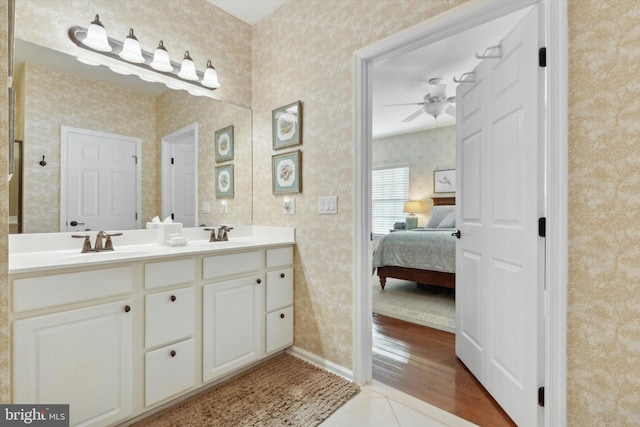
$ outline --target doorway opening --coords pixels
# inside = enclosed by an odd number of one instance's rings
[[[564,359],[566,352],[566,279],[567,275],[566,234],[566,128],[567,73],[566,2],[538,2],[533,0],[525,2],[470,2],[403,32],[356,52],[355,59],[356,86],[355,91],[356,116],[355,145],[356,160],[355,165],[356,186],[355,197],[356,217],[365,219],[356,225],[354,247],[355,272],[354,277],[354,379],[359,383],[366,383],[371,377],[371,286],[358,286],[369,282],[371,275],[371,245],[369,239],[371,227],[370,200],[371,188],[370,177],[372,166],[371,154],[372,126],[372,66],[384,61],[523,8],[538,3],[545,5],[544,28],[547,50],[550,54],[547,61],[555,66],[549,67],[546,91],[547,105],[544,115],[546,120],[545,140],[555,142],[545,148],[545,196],[547,211],[547,227],[545,271],[545,280],[548,286],[544,299],[548,309],[545,327],[545,384],[548,391],[545,401],[545,425],[561,425],[566,417],[566,370]]]

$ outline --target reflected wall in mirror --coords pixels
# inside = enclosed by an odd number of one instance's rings
[[[13,173],[9,182],[9,233],[22,233],[22,141],[15,140],[13,146],[14,146],[13,151],[14,155],[13,162]]]
[[[250,224],[252,195],[251,180],[251,110],[210,99],[195,97],[185,92],[165,91],[158,97],[140,94],[136,91],[99,81],[85,80],[72,70],[88,67],[61,53],[55,53],[66,57],[59,63],[70,62],[73,66],[62,71],[25,58],[18,50],[26,45],[16,42],[16,68],[14,80],[17,95],[16,138],[24,140],[23,187],[23,232],[57,232],[60,226],[60,147],[61,125],[142,138],[142,174],[142,225],[160,213],[160,140],[163,136],[197,121],[199,127],[198,154],[198,205],[202,207],[202,202],[210,202],[214,207],[209,215],[198,211],[198,224],[213,225],[223,223]],[[228,201],[227,213],[223,215],[217,207],[213,183],[215,130],[233,124],[235,128],[236,155],[234,161],[236,173],[236,199]],[[47,164],[44,168],[38,163],[46,155]]]

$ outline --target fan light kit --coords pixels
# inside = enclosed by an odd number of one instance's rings
[[[125,75],[136,75],[144,81],[164,83],[169,89],[184,90],[195,96],[205,96],[217,99],[213,94],[214,90],[220,87],[217,72],[209,59],[204,72],[197,71],[195,64],[187,50],[180,65],[172,62],[162,40],[153,54],[142,50],[139,41],[131,28],[123,43],[109,37],[97,14],[87,29],[77,26],[70,28],[68,32],[69,38],[80,48],[77,53],[77,58],[80,62],[93,66],[103,65],[117,73]]]
[[[402,104],[385,105],[384,107],[415,105],[423,106],[421,108],[401,121],[404,123],[410,122],[423,113],[433,116],[436,121],[438,116],[440,116],[446,113],[454,117],[456,113],[455,106],[455,96],[449,97],[446,96],[446,84],[441,84],[442,78],[433,78],[428,81],[429,87],[429,92],[423,97],[423,102]]]

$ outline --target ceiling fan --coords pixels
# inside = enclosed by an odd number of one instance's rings
[[[419,105],[423,107],[402,120],[403,123],[409,122],[413,120],[423,113],[433,116],[435,120],[439,116],[445,113],[455,117],[456,111],[454,106],[455,104],[455,96],[449,97],[446,96],[446,84],[441,84],[442,78],[433,78],[428,81],[429,87],[429,92],[423,97],[423,102],[415,103],[385,105],[382,107],[387,107],[413,105]]]

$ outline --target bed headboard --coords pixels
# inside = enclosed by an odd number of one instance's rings
[[[438,206],[455,205],[455,196],[451,196],[449,197],[432,197],[433,202],[433,206]]]

